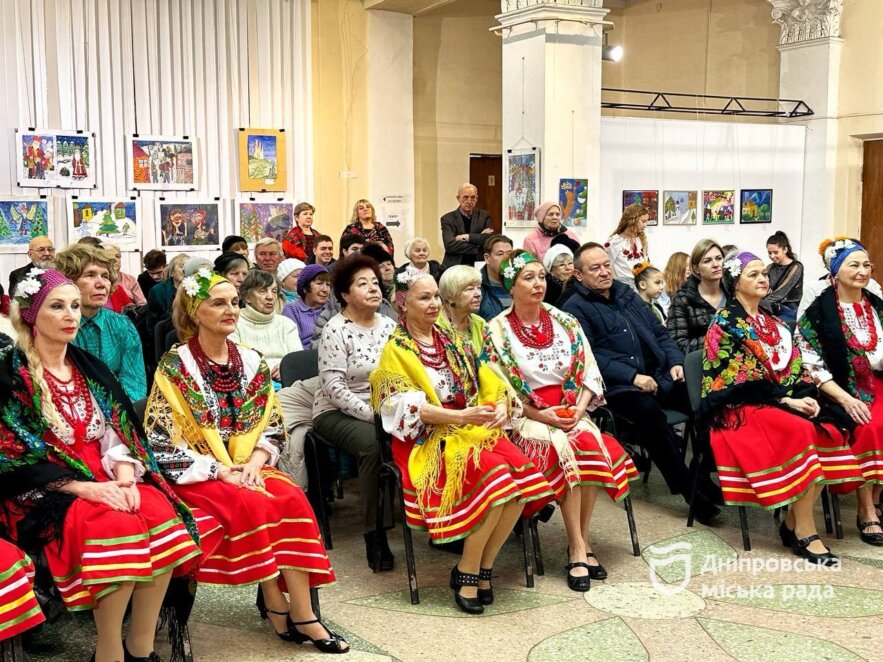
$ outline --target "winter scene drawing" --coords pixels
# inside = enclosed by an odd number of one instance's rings
[[[285,134],[283,130],[265,129],[242,129],[239,133],[239,157],[240,191],[284,191],[286,186],[285,153]]]
[[[92,134],[67,132],[48,130],[18,132],[18,145],[21,158],[19,162],[18,186],[25,187],[94,188],[94,139]]]
[[[239,206],[239,225],[238,232],[250,245],[265,237],[273,237],[281,241],[292,227],[293,209],[293,204],[284,202],[268,203],[242,202]]]
[[[48,204],[46,200],[15,199],[0,199],[0,248],[12,248],[21,250],[12,252],[23,252],[27,250],[27,246],[31,239],[38,236],[47,236],[48,220]]]
[[[646,207],[649,213],[649,219],[646,224],[648,226],[654,226],[658,225],[658,198],[659,192],[656,190],[623,190],[623,210],[631,204],[638,204]]]
[[[196,171],[194,141],[170,137],[140,136],[130,138],[130,149],[131,163],[129,175],[130,188],[140,190],[195,190]]]
[[[86,237],[94,237],[115,244],[122,250],[134,250],[140,248],[140,224],[138,216],[137,202],[133,200],[71,200],[68,215],[68,240],[72,243]]]
[[[697,223],[697,205],[698,195],[696,191],[664,191],[663,196],[663,225],[693,225]]]

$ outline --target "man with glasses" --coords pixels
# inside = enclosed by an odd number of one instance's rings
[[[162,281],[164,272],[167,264],[167,257],[164,251],[153,249],[144,254],[143,261],[144,271],[138,277],[138,283],[145,298],[149,296],[150,290],[158,283]]]
[[[494,231],[491,218],[487,211],[476,208],[478,199],[477,188],[468,182],[460,186],[457,194],[458,208],[441,216],[442,237],[445,250],[445,254],[442,265],[442,270],[455,265],[473,266],[481,254],[484,242]]]
[[[25,278],[32,268],[46,269],[50,266],[55,257],[55,249],[51,240],[45,236],[39,236],[32,239],[29,243],[27,254],[31,262],[23,267],[12,271],[10,274],[9,287],[9,296],[14,297],[16,288],[19,282]]]

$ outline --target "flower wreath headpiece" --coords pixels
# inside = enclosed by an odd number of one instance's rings
[[[822,242],[819,247],[819,253],[830,274],[835,277],[846,258],[853,252],[862,251],[866,252],[866,249],[859,243],[846,236],[839,236],[832,239],[827,239]]]
[[[523,252],[511,259],[507,258],[501,261],[499,268],[504,288],[507,292],[511,292],[512,287],[519,272],[528,264],[533,262],[538,263],[540,262],[534,255],[528,252]]]
[[[733,281],[737,280],[745,268],[750,262],[761,259],[752,253],[745,251],[743,251],[724,262],[723,266]]]
[[[634,278],[637,278],[645,271],[652,266],[649,261],[643,261],[636,264],[632,267],[632,273]]]
[[[190,298],[187,304],[187,311],[188,315],[191,319],[195,319],[195,314],[197,309],[202,301],[208,298],[209,292],[215,285],[224,282],[229,282],[226,278],[220,275],[206,267],[202,267],[194,274],[183,279],[180,286]]]

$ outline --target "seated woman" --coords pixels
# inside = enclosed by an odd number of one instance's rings
[[[767,239],[767,247],[768,255],[772,263],[768,268],[768,275],[770,282],[770,293],[764,298],[762,305],[785,321],[792,330],[795,326],[797,318],[796,313],[803,295],[803,288],[804,268],[793,252],[787,235],[781,231],[777,231]]]
[[[485,320],[477,315],[481,302],[481,273],[473,267],[465,265],[456,265],[446,269],[438,284],[438,291],[443,303],[443,309],[438,317],[438,325],[450,338],[457,336],[466,343],[470,343],[477,356],[481,353]],[[403,299],[405,290],[400,287],[402,274],[398,274],[397,281],[396,304],[400,304],[399,299]]]
[[[287,304],[283,309],[282,314],[295,322],[297,326],[301,343],[304,349],[310,349],[313,344],[312,338],[318,316],[325,310],[328,303],[331,291],[331,277],[326,267],[316,264],[310,264],[303,269],[298,277],[296,287],[298,298],[294,301]]]
[[[310,587],[333,582],[334,576],[311,508],[302,490],[274,467],[286,441],[279,404],[271,384],[270,371],[258,352],[230,342],[240,312],[237,291],[226,279],[204,269],[184,280],[174,303],[173,320],[183,343],[170,351],[160,361],[146,411],[146,431],[159,466],[183,502],[209,512],[221,525],[224,538],[199,570],[198,581],[219,585],[236,586],[260,583],[258,607],[263,617],[268,615],[275,631],[282,640],[298,643],[310,641],[322,652],[339,653],[347,651],[346,642],[323,626],[311,610]],[[290,594],[290,605],[282,591]]]
[[[117,274],[117,279],[105,306],[118,313],[122,313],[127,306],[141,307],[147,304],[146,298],[136,277],[121,271],[121,252],[118,246],[105,242],[102,247],[114,263]]]
[[[880,515],[874,511],[883,487],[883,395],[883,327],[883,300],[866,289],[871,276],[872,266],[866,249],[856,241],[842,237],[822,243],[821,252],[833,282],[807,309],[798,322],[797,338],[805,363],[839,424],[850,431],[852,451],[858,459],[866,482],[857,491],[858,502],[857,523],[862,541],[872,545],[883,545],[883,530],[880,525]]]
[[[230,251],[223,253],[214,260],[214,271],[225,278],[233,284],[235,288],[239,291],[242,283],[250,271],[248,259],[239,253]]]
[[[320,387],[317,392],[313,412],[314,428],[324,441],[356,457],[358,461],[358,475],[363,517],[362,522],[368,566],[374,568],[375,531],[381,457],[370,399],[369,376],[376,366],[381,352],[395,326],[393,321],[377,312],[381,303],[381,279],[377,263],[365,256],[356,253],[339,262],[334,271],[333,290],[342,310],[324,325],[318,347]],[[379,569],[386,572],[394,568],[394,560],[384,530],[378,543],[381,553]]]
[[[723,272],[724,250],[710,238],[698,241],[691,254],[691,274],[672,298],[666,325],[668,329],[681,351],[685,354],[702,348],[708,327],[717,310],[726,306],[728,301],[726,293],[721,286]]]
[[[574,272],[574,253],[568,246],[553,243],[543,259],[543,265],[546,271],[547,288],[544,302],[553,305],[557,305],[563,294],[566,286]]]
[[[437,286],[431,275],[411,268],[397,276],[397,297],[401,299],[402,320],[383,350],[377,369],[371,375],[373,409],[381,414],[383,428],[394,436],[393,457],[401,471],[404,490],[416,497],[405,504],[409,527],[427,529],[436,544],[465,539],[462,559],[452,568],[450,584],[458,607],[466,613],[480,614],[493,602],[492,571],[496,556],[528,502],[533,513],[553,498],[552,489],[533,464],[501,432],[511,413],[520,409],[503,382],[477,360],[469,338],[447,336],[434,326],[442,307]],[[470,267],[458,266],[446,270],[444,278],[454,269]]]
[[[396,269],[396,274],[401,273],[409,267],[429,273],[438,283],[442,273],[442,269],[440,263],[435,260],[429,259],[430,253],[430,246],[427,240],[423,237],[414,237],[406,242],[404,248],[404,252],[408,261]]]
[[[194,518],[158,473],[155,461],[142,444],[140,424],[125,392],[104,364],[72,344],[80,321],[80,291],[60,271],[34,269],[19,285],[14,319],[20,348],[6,347],[0,354],[0,496],[3,500],[3,523],[19,547],[33,553],[42,549],[64,604],[71,610],[93,610],[97,631],[96,661],[152,659],[157,618],[174,569],[187,572],[200,555]],[[122,622],[131,599],[132,609],[126,644],[121,642]],[[210,550],[209,518],[204,518],[203,544]]]
[[[0,612],[0,641],[12,638],[43,622],[45,618],[33,590],[34,566],[26,554],[13,544],[0,537],[0,595],[3,599],[4,607]]]
[[[744,251],[724,263],[724,276],[728,290],[734,293],[734,300],[714,317],[704,342],[702,393],[703,421],[711,427],[710,442],[718,469],[724,500],[728,505],[752,505],[770,509],[789,505],[789,510],[779,529],[782,543],[813,564],[834,565],[840,561],[821,542],[813,520],[813,505],[825,484],[836,484],[843,492],[855,489],[864,481],[855,459],[838,428],[820,421],[817,389],[806,371],[786,325],[758,308],[762,299],[769,291],[769,283],[762,260]]]
[[[245,305],[241,310],[235,331],[231,335],[231,341],[258,350],[269,366],[272,379],[276,382],[280,381],[280,362],[286,354],[302,349],[297,326],[292,320],[275,312],[278,299],[278,284],[275,277],[269,272],[255,269],[249,272],[239,289],[239,296],[245,301]]]
[[[663,275],[665,287],[663,292],[657,301],[662,308],[667,318],[669,311],[672,298],[691,274],[690,261],[690,257],[687,253],[681,252],[675,252],[669,258],[664,269]]]
[[[613,437],[602,434],[586,414],[604,403],[604,385],[590,347],[578,322],[573,316],[543,303],[546,288],[544,268],[532,254],[515,249],[500,263],[504,287],[511,293],[513,305],[489,322],[485,334],[484,352],[492,368],[515,389],[523,405],[525,417],[513,422],[512,440],[544,474],[560,502],[569,544],[567,571],[568,586],[575,591],[589,591],[590,579],[605,580],[607,573],[597,560],[588,542],[591,517],[599,487],[603,487],[614,501],[619,501],[629,494],[628,481],[637,478],[638,474],[629,456]]]
[[[301,259],[292,258],[285,258],[278,266],[276,270],[276,276],[280,285],[279,294],[283,301],[283,306],[288,304],[298,299],[297,286],[297,280],[306,265]]]

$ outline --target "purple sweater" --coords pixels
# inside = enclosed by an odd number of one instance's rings
[[[283,308],[282,315],[286,316],[294,321],[298,327],[300,339],[304,349],[311,349],[312,337],[317,317],[324,311],[325,305],[311,308],[307,306],[301,298],[299,298],[289,303]]]

